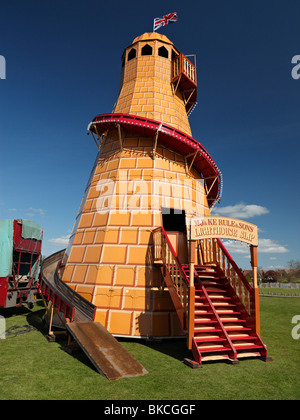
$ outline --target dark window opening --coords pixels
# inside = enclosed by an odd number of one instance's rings
[[[186,233],[186,226],[185,211],[180,209],[166,208],[162,208],[162,214],[163,226],[166,231],[177,231]]]
[[[152,47],[149,45],[147,44],[142,48],[141,53],[142,56],[147,55],[152,55]]]
[[[173,61],[177,56],[179,54],[175,54],[177,53],[173,50],[172,51],[172,56],[171,57]]]
[[[29,276],[32,269],[38,258],[38,254],[35,254],[24,252],[14,250],[13,253],[13,259],[14,271],[15,275],[28,276]]]
[[[136,49],[134,48],[132,48],[129,53],[128,56],[128,61],[129,61],[136,57]]]
[[[158,55],[165,58],[169,58],[169,53],[167,49],[163,46],[159,48],[158,51]]]

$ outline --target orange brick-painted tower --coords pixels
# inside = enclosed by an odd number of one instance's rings
[[[166,36],[155,33],[146,33],[135,39],[122,55],[122,65],[119,95],[112,113],[96,116],[88,128],[98,148],[98,154],[79,210],[65,255],[63,281],[97,307],[95,321],[100,321],[113,335],[139,337],[171,337],[184,335],[168,290],[163,290],[161,273],[153,263],[153,244],[152,233],[155,228],[162,226],[169,232],[174,247],[183,262],[188,259],[188,233],[185,221],[195,216],[207,216],[220,194],[220,174],[213,160],[203,147],[192,138],[188,115],[196,103],[197,91],[196,68],[173,44]],[[172,236],[172,231],[179,232]]]

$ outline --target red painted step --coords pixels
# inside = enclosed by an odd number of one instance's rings
[[[235,344],[234,346],[238,346],[237,349],[238,350],[246,350],[259,349],[263,349],[263,346],[259,345],[254,345],[256,344],[250,345],[239,345]]]
[[[200,347],[198,346],[199,351],[202,353],[220,352],[227,352],[231,351],[231,349],[227,347],[220,346],[204,347]]]
[[[240,341],[247,340],[251,341],[253,340],[257,340],[257,337],[251,336],[244,336],[246,337],[236,336],[236,337],[231,335],[229,336],[232,342],[233,341]]]
[[[198,334],[207,334],[214,333],[212,334],[218,333],[223,331],[220,329],[215,328],[211,328],[207,327],[209,328],[198,330],[200,329],[195,328],[194,333],[194,338],[196,338],[196,334],[198,337]]]
[[[244,327],[238,328],[235,326],[225,326],[226,333],[227,332],[240,332],[253,331],[251,330],[253,329]]]
[[[203,324],[207,323],[208,324],[217,324],[218,322],[213,320],[201,319],[203,320],[199,319],[195,319],[195,324]]]
[[[206,338],[201,338],[197,337],[197,339],[195,336],[195,342],[198,343],[215,342],[227,341],[226,340],[226,339],[218,337],[212,338],[214,337]]]
[[[196,266],[195,269],[195,306],[194,329],[194,336],[193,341],[198,353],[194,353],[195,360],[209,360],[216,359],[220,360],[228,358],[246,357],[248,354],[256,357],[261,355],[261,351],[265,349],[260,339],[248,325],[232,297],[232,290],[228,280],[223,276],[220,277],[215,267]],[[189,278],[189,266],[185,266],[184,270]]]

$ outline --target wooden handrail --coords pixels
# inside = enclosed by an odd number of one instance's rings
[[[243,282],[246,288],[250,291],[254,290],[247,280],[245,276],[235,262],[231,256],[228,251],[223,244],[220,239],[217,238],[217,242],[219,246],[223,251],[226,256],[226,257],[232,266]]]
[[[253,308],[255,308],[255,297],[254,290],[247,280],[222,243],[218,238],[214,238],[212,239],[204,239],[199,241],[199,243],[203,264],[215,264],[228,280],[232,288],[239,299],[241,305],[246,312],[248,317],[255,321],[255,312]]]
[[[153,230],[154,254],[154,263],[162,265],[162,270],[165,281],[168,287],[169,291],[183,328],[186,332],[188,329],[188,315],[191,311],[190,308],[195,304],[191,300],[190,296],[192,296],[189,292],[189,280],[186,275],[175,251],[164,228],[160,227]],[[176,291],[175,296],[173,291]]]
[[[180,76],[182,73],[190,79],[195,85],[197,84],[196,75],[196,67],[184,54],[180,53],[179,55],[175,57],[172,63],[172,80]]]
[[[184,271],[177,255],[173,247],[165,230],[163,227],[160,227],[161,230],[165,238],[176,261],[180,268],[184,278],[187,285],[189,284],[189,281]]]

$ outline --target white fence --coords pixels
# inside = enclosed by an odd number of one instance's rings
[[[271,282],[264,282],[259,285],[260,288],[274,288],[291,289],[300,289],[300,283],[289,283]]]

